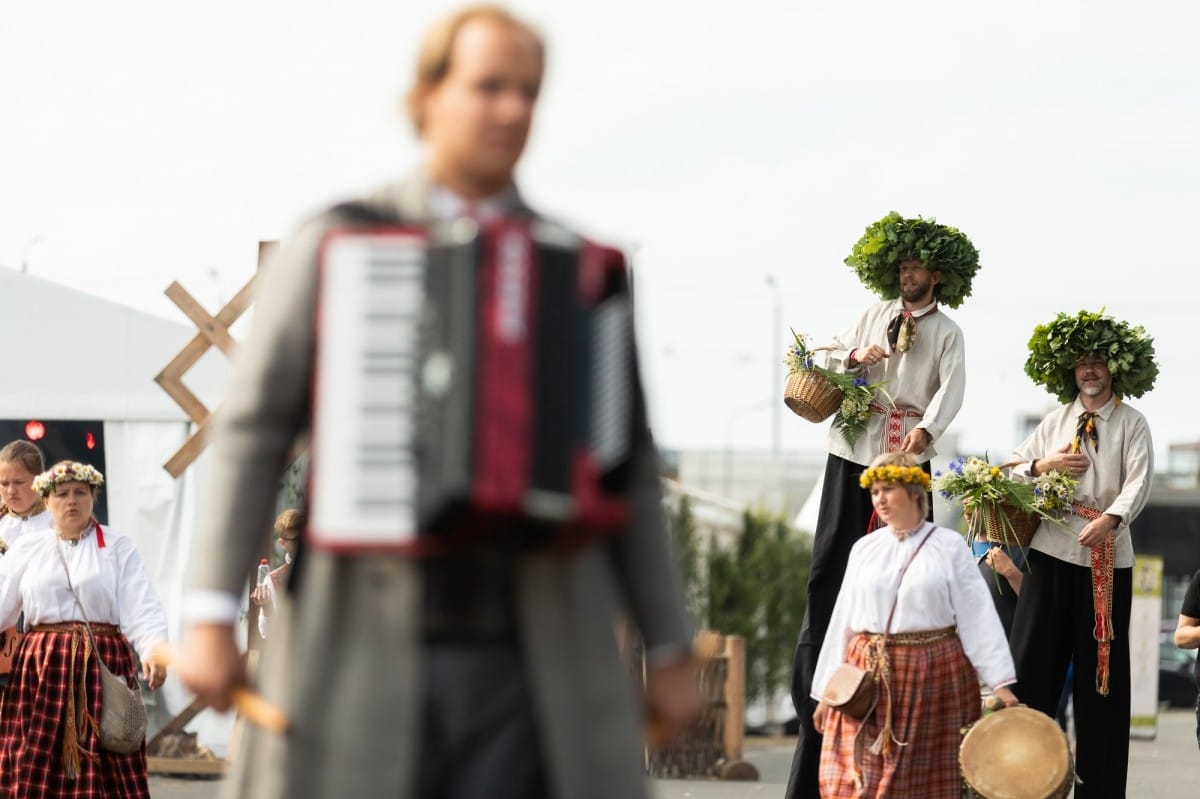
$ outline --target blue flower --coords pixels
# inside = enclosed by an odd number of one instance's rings
[[[853,378],[853,385],[857,387],[861,387],[867,385],[867,380],[863,376],[859,375]]]

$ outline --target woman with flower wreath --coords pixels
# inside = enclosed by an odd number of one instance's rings
[[[1151,390],[1158,373],[1152,340],[1143,329],[1098,312],[1082,311],[1075,315],[1059,314],[1051,322],[1034,327],[1024,371],[1064,404],[1047,415],[1015,453],[1024,462],[1013,474],[1032,478],[1052,472],[1066,473],[1078,480],[1069,512],[1061,523],[1042,522],[1034,533],[1010,635],[1022,698],[1032,707],[1053,716],[1068,663],[1073,662],[1072,692],[1076,726],[1076,799],[1126,796],[1130,715],[1130,653],[1128,632],[1131,613],[1134,554],[1129,526],[1148,502],[1153,472],[1153,446],[1146,418],[1125,401]]]
[[[871,503],[858,486],[859,475],[880,453],[905,452],[926,466],[935,453],[934,442],[945,432],[961,407],[965,390],[965,345],[960,328],[941,308],[957,308],[970,293],[972,280],[979,267],[978,252],[961,231],[925,218],[904,218],[893,212],[868,227],[846,261],[867,287],[883,299],[865,310],[854,325],[835,339],[828,368],[861,376],[875,391],[869,403],[865,431],[852,442],[831,427],[807,590],[807,605],[795,655],[792,692],[801,726],[786,799],[815,799],[821,743],[807,712],[813,669],[842,580],[851,547],[873,523]]]
[[[133,684],[139,673],[133,650],[141,657],[141,673],[150,690],[158,689],[165,677],[165,667],[148,660],[153,648],[167,640],[167,617],[131,538],[97,522],[91,513],[104,476],[89,464],[63,460],[38,476],[33,486],[49,510],[54,527],[29,534],[17,541],[0,562],[0,627],[12,624],[24,610],[27,632],[18,653],[11,680],[0,700],[0,797],[149,797],[145,747],[132,754],[117,754],[100,748],[97,731],[102,695],[99,660],[113,673]],[[85,618],[91,622],[95,651],[85,628]]]
[[[979,680],[990,686],[1007,707],[1019,702],[1008,686],[1016,680],[1007,641],[976,565],[960,534],[926,521],[930,476],[908,453],[889,453],[876,458],[860,479],[885,527],[860,539],[851,550],[847,571],[819,657],[813,681],[814,725],[823,735],[819,780],[821,797],[889,797],[893,799],[959,799],[962,791],[958,757],[962,729],[981,716]],[[862,722],[829,706],[821,697],[835,669],[844,661],[875,673],[878,701]]]

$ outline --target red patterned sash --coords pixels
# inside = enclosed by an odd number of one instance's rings
[[[1112,619],[1112,593],[1114,566],[1114,541],[1111,533],[1100,546],[1091,547],[1091,569],[1094,615],[1094,637],[1098,645],[1097,657],[1096,692],[1105,696],[1109,695],[1110,651],[1113,638]],[[1071,509],[1072,514],[1091,521],[1098,518],[1105,512],[1093,507],[1073,503]]]
[[[885,416],[885,423],[880,442],[881,452],[897,452],[901,450],[905,433],[904,418],[923,418],[922,414],[910,409],[890,408],[884,406],[873,398],[869,406],[872,413],[880,414]]]

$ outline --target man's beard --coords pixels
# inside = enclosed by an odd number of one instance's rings
[[[922,300],[930,296],[931,284],[926,283],[914,287],[901,289],[901,296],[904,301],[910,302],[914,302]]]
[[[1095,397],[1103,394],[1106,389],[1105,384],[1101,381],[1087,381],[1081,383],[1080,388],[1081,393],[1085,394],[1090,397]]]

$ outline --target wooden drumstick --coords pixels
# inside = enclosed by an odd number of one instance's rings
[[[284,711],[272,704],[256,693],[242,686],[235,686],[231,691],[231,700],[238,713],[248,720],[264,730],[281,734],[286,733],[290,725],[290,721]],[[178,661],[176,653],[167,645],[158,645],[151,657],[151,661],[167,666]]]

